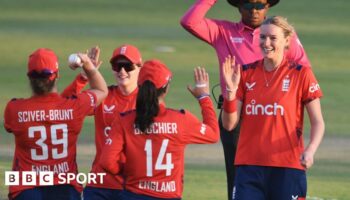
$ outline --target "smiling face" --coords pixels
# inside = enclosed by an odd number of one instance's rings
[[[140,69],[140,67],[135,64],[131,64],[133,65],[133,70],[127,69],[127,66],[123,66],[121,67],[117,70],[113,70],[113,73],[116,80],[119,86],[123,87],[127,87],[137,85],[137,81]],[[115,65],[115,63],[131,63],[131,61],[126,58],[122,57],[120,57],[113,62],[113,65]]]
[[[252,28],[256,28],[260,26],[265,18],[268,10],[269,9],[269,5],[266,0],[247,0],[240,4],[239,6],[239,10],[241,14],[243,23],[248,26]]]
[[[288,45],[289,43],[289,36],[285,36],[283,29],[275,25],[271,24],[263,24],[260,29],[260,47],[262,51],[264,58],[266,58],[274,60],[278,58],[283,57],[284,51]]]

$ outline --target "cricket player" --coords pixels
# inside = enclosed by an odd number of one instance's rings
[[[136,46],[125,44],[115,49],[110,60],[111,68],[115,78],[117,85],[112,85],[108,87],[108,95],[104,101],[93,112],[95,124],[95,140],[96,154],[92,166],[91,173],[107,173],[102,182],[88,183],[83,192],[84,200],[115,200],[123,189],[124,182],[122,172],[118,174],[110,174],[100,167],[99,162],[101,155],[103,146],[111,144],[111,139],[110,134],[112,121],[122,113],[136,108],[136,99],[138,91],[137,81],[141,65],[142,65],[142,58],[140,52]],[[80,75],[73,82],[65,91],[63,95],[68,96],[73,94],[80,93],[81,90],[87,83],[86,79]],[[90,56],[95,63],[100,63],[99,59],[100,49],[96,47],[90,50]]]
[[[125,153],[126,161],[123,167],[125,178],[125,191],[122,192],[122,200],[130,199],[145,200],[178,200],[182,198],[184,169],[184,151],[187,144],[204,144],[217,142],[219,137],[218,126],[215,113],[212,102],[209,96],[209,78],[204,68],[195,68],[195,88],[188,87],[189,91],[197,98],[202,110],[203,123],[188,111],[171,109],[166,107],[165,102],[165,98],[169,90],[169,85],[172,75],[171,71],[162,63],[158,60],[150,60],[145,62],[141,69],[138,81],[139,89],[136,105],[136,110],[130,111],[122,114],[120,119],[123,123],[116,121],[113,123],[111,133],[112,142],[104,147],[101,159],[101,166],[113,174],[117,174],[121,169],[118,163],[121,153]]]
[[[30,199],[41,200],[59,200],[66,199],[71,200],[80,199],[80,194],[83,188],[76,180],[66,183],[59,184],[59,175],[71,173],[76,174],[78,171],[76,160],[76,149],[77,139],[83,124],[84,117],[95,108],[107,95],[107,87],[103,78],[86,54],[78,54],[83,64],[83,68],[88,78],[91,88],[72,98],[64,98],[59,95],[57,89],[57,82],[59,75],[59,69],[57,56],[51,49],[41,48],[32,53],[29,57],[27,77],[28,76],[33,93],[31,97],[23,99],[12,99],[6,106],[4,117],[4,125],[6,130],[14,135],[15,139],[15,152],[13,163],[12,170],[19,172],[19,185],[9,186],[9,198],[17,200],[26,200]],[[53,186],[41,186],[39,183],[39,176],[41,172],[48,172],[53,172]],[[28,171],[37,173],[35,185],[22,185],[23,181],[27,177],[22,177],[22,173]]]
[[[268,18],[263,22],[260,32],[260,46],[264,59],[240,67],[235,61],[235,57],[228,57],[223,65],[223,73],[227,92],[225,96],[224,107],[222,114],[223,126],[228,130],[232,130],[241,119],[241,129],[235,162],[237,169],[233,200],[249,200],[253,199],[266,200],[306,200],[306,177],[305,170],[313,165],[314,155],[323,137],[325,128],[321,109],[320,100],[322,93],[319,85],[310,67],[291,60],[286,56],[286,50],[289,46],[294,30],[285,18],[278,16]],[[304,147],[303,135],[304,107],[307,111],[311,126],[309,143]]]
[[[226,91],[222,71],[220,67],[228,55],[234,56],[237,64],[247,64],[263,58],[262,54],[259,47],[260,27],[270,8],[279,3],[279,0],[227,0],[229,4],[237,8],[241,16],[241,21],[235,22],[222,19],[211,19],[205,17],[206,13],[214,6],[217,0],[198,0],[189,9],[181,19],[181,25],[190,33],[207,43],[215,49],[218,59],[219,66],[221,91],[222,95],[226,95]],[[237,143],[239,136],[239,125],[233,131],[228,131],[224,129],[219,119],[220,134],[224,152],[227,180],[228,199],[232,200],[232,192],[235,174],[234,162]],[[310,66],[307,56],[296,34],[291,37],[289,48],[286,52],[287,57],[300,63]]]

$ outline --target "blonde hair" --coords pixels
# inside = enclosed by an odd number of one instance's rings
[[[292,36],[295,31],[294,27],[290,24],[288,23],[287,19],[281,16],[273,16],[268,18],[263,21],[262,25],[267,25],[271,24],[281,28],[283,31],[284,35],[286,38]]]

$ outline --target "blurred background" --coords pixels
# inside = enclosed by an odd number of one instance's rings
[[[157,58],[165,62],[174,73],[167,101],[168,107],[188,109],[200,117],[199,107],[196,100],[187,92],[186,85],[192,83],[192,73],[195,66],[203,66],[209,71],[211,87],[218,83],[218,64],[215,52],[210,46],[190,35],[179,24],[180,18],[194,2],[194,0],[39,0],[0,0],[0,110],[2,114],[9,99],[31,96],[26,74],[28,56],[36,49],[42,47],[52,48],[57,54],[60,62],[60,70],[59,90],[62,91],[80,71],[71,71],[67,66],[67,59],[70,53],[81,52],[97,44],[102,49],[101,58],[104,62],[100,68],[108,84],[115,84],[108,61],[114,49],[125,43],[133,44],[140,49],[144,60]],[[281,15],[286,17],[295,27],[312,64],[313,70],[317,77],[325,96],[321,101],[326,124],[326,135],[317,153],[315,164],[308,172],[308,199],[341,200],[350,199],[350,144],[350,107],[347,102],[350,97],[350,69],[349,65],[350,51],[350,25],[349,18],[350,2],[346,0],[327,1],[323,0],[288,0],[283,0],[269,11],[269,15]],[[184,200],[226,200],[226,182],[223,155],[220,143],[213,145],[188,146],[186,154]],[[94,132],[93,121],[90,117],[85,120],[84,127],[79,139],[78,150],[78,165],[81,172],[89,172],[94,153]],[[6,199],[8,189],[4,184],[4,172],[11,169],[14,147],[14,138],[0,126],[0,199]],[[241,20],[238,11],[224,0],[218,0],[217,4],[208,13],[208,17],[237,21]],[[306,116],[305,138],[308,138],[309,127]],[[219,87],[214,92],[219,95]],[[3,123],[3,114],[0,119]]]

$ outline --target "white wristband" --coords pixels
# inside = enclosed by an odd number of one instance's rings
[[[198,88],[202,88],[207,87],[207,84],[203,83],[204,84],[196,84],[195,87]]]
[[[226,91],[229,92],[233,92],[237,90],[238,89],[231,89],[226,86]]]

